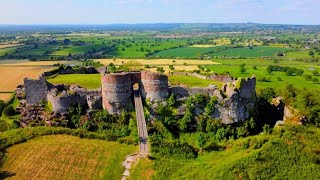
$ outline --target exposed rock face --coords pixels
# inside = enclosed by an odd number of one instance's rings
[[[32,80],[27,78],[24,79],[25,92],[27,103],[28,104],[32,105],[35,104],[39,104],[41,101],[46,100],[47,100],[47,85],[46,81],[44,77],[40,77],[40,78],[36,80]]]
[[[230,124],[239,122],[243,122],[248,119],[249,119],[254,109],[256,96],[256,92],[255,88],[256,84],[256,79],[257,78],[253,77],[245,80],[241,78],[240,78],[232,83],[229,83],[223,86],[223,90],[224,92],[227,96],[227,98],[223,100],[220,106],[218,106],[219,111],[219,115],[222,120],[223,124]]]
[[[148,99],[152,101],[162,101],[168,98],[168,78],[165,76],[160,74],[149,72],[133,72],[129,73],[121,73],[107,74],[102,76],[102,90],[103,108],[109,111],[109,113],[115,114],[119,114],[122,109],[126,109],[130,106],[132,106],[131,98],[133,97],[133,85],[137,83],[138,84],[143,98]]]
[[[211,97],[217,97],[218,102],[215,106],[216,108],[215,113],[211,116],[214,118],[221,119],[224,124],[230,124],[239,122],[243,122],[251,117],[251,112],[254,110],[256,94],[255,88],[256,84],[256,77],[247,79],[243,79],[239,78],[238,80],[231,83],[228,83],[223,86],[222,91],[215,86],[210,86],[207,88],[190,88],[179,86],[170,88],[171,93],[173,93],[177,99],[181,99],[186,98],[193,95],[200,94],[207,95]]]

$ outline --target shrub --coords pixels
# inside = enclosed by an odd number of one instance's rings
[[[14,116],[16,114],[16,110],[14,109],[12,105],[7,105],[9,106],[6,106],[3,110],[4,115],[9,116]]]

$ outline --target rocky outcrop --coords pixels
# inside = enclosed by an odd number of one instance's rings
[[[251,117],[252,113],[254,109],[256,96],[256,77],[244,79],[240,78],[234,82],[225,84],[222,89],[225,94],[226,94],[227,98],[220,102],[217,107],[219,111],[218,115],[224,124],[230,124],[239,122],[243,122]]]
[[[191,88],[180,86],[170,88],[170,92],[174,94],[177,99],[183,99],[197,94],[201,94],[206,95],[212,97],[217,97],[218,102],[215,106],[215,111],[212,116],[212,118],[221,119],[223,124],[231,124],[235,123],[242,122],[250,118],[254,109],[255,104],[256,92],[255,88],[256,84],[256,78],[255,77],[251,78],[245,79],[240,78],[236,81],[229,83],[225,84],[222,88],[222,90],[215,86],[210,86],[206,88],[199,88],[197,87]],[[203,113],[203,109],[196,107],[195,114],[198,115]],[[179,114],[184,114],[183,107],[179,107],[178,110]]]

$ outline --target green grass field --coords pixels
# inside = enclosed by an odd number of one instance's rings
[[[96,89],[100,87],[101,85],[101,75],[99,74],[71,74],[69,75],[59,75],[54,78],[50,79],[47,79],[47,81],[53,84],[63,84],[74,85],[78,85],[85,88],[90,89]]]
[[[239,48],[235,48],[224,50],[222,51],[209,54],[209,55],[214,56],[218,56],[237,57],[250,57],[252,58],[257,57],[272,56],[276,56],[277,52],[280,52],[289,50],[290,49],[274,47],[262,46],[257,46],[252,49],[251,49],[247,47]]]
[[[100,44],[101,45],[89,45],[79,46],[75,46],[67,47],[57,51],[54,52],[50,55],[63,56],[68,56],[70,52],[72,55],[83,54],[94,49],[97,50],[98,50],[104,47],[108,47],[108,46]]]
[[[133,171],[132,179],[139,179],[141,176],[146,178],[148,173],[152,172],[154,175],[153,179],[319,179],[320,177],[320,156],[319,152],[320,146],[320,130],[312,127],[296,126],[290,126],[279,129],[275,129],[272,134],[262,134],[241,139],[235,140],[231,140],[218,143],[220,150],[213,150],[209,152],[204,151],[197,159],[188,159],[155,158],[150,162],[141,160]]]
[[[154,57],[167,58],[177,58],[175,57],[182,58],[194,58],[192,59],[198,58],[203,55],[214,51],[220,51],[228,47],[224,46],[217,46],[215,47],[202,47],[204,48],[198,47],[184,47],[166,50],[158,52],[153,55]]]
[[[313,71],[309,69],[312,68],[316,69],[320,72],[320,67],[314,64],[296,61],[282,60],[275,64],[272,60],[250,59],[243,60],[237,59],[232,60],[224,59],[215,59],[212,61],[217,62],[222,64],[207,66],[211,70],[216,73],[224,73],[229,72],[232,76],[237,78],[240,77],[250,77],[254,75],[259,79],[263,77],[270,78],[272,82],[257,82],[257,87],[259,88],[272,87],[277,89],[283,87],[285,84],[290,83],[296,87],[300,89],[305,88],[316,89],[320,89],[320,84],[316,84],[311,81],[306,81],[303,77],[299,76],[288,76],[284,74],[286,73],[280,72],[274,72],[270,75],[268,74],[266,69],[268,65],[273,65],[286,66],[298,68],[303,69],[305,74],[311,75]],[[240,73],[239,65],[244,63],[246,64],[246,71],[244,74]],[[257,65],[257,70],[254,70],[252,66]],[[282,81],[278,81],[278,77],[282,79]]]
[[[221,87],[223,83],[216,81],[204,79],[200,79],[196,77],[189,76],[177,75],[171,75],[170,74],[169,79],[170,84],[174,86],[179,85],[184,85],[188,87],[208,87],[210,85],[216,85],[220,88]]]
[[[126,156],[136,151],[137,147],[107,141],[82,139],[75,137],[64,135],[53,135],[51,136],[44,136],[33,139],[21,144],[15,145],[7,149],[6,157],[7,157],[2,167],[2,171],[6,171],[7,173],[14,174],[12,178],[15,179],[120,179],[124,169],[121,164]]]

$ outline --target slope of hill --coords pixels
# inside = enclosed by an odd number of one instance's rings
[[[155,157],[151,160],[141,160],[132,173],[131,179],[150,178],[150,173],[154,174],[153,179],[273,179],[320,179],[320,129],[311,127],[297,126],[292,126],[277,129],[271,134],[263,134],[233,141],[231,140],[219,143],[215,146],[220,146],[220,150],[208,152],[205,151],[195,159],[182,159]]]
[[[5,161],[2,167],[2,175],[0,178],[11,177],[15,179],[120,179],[121,176],[124,170],[121,164],[125,157],[136,150],[137,150],[137,147],[107,141],[97,140],[79,139],[81,138],[65,135],[51,135],[38,137],[24,143],[18,144],[6,149],[7,150]]]

